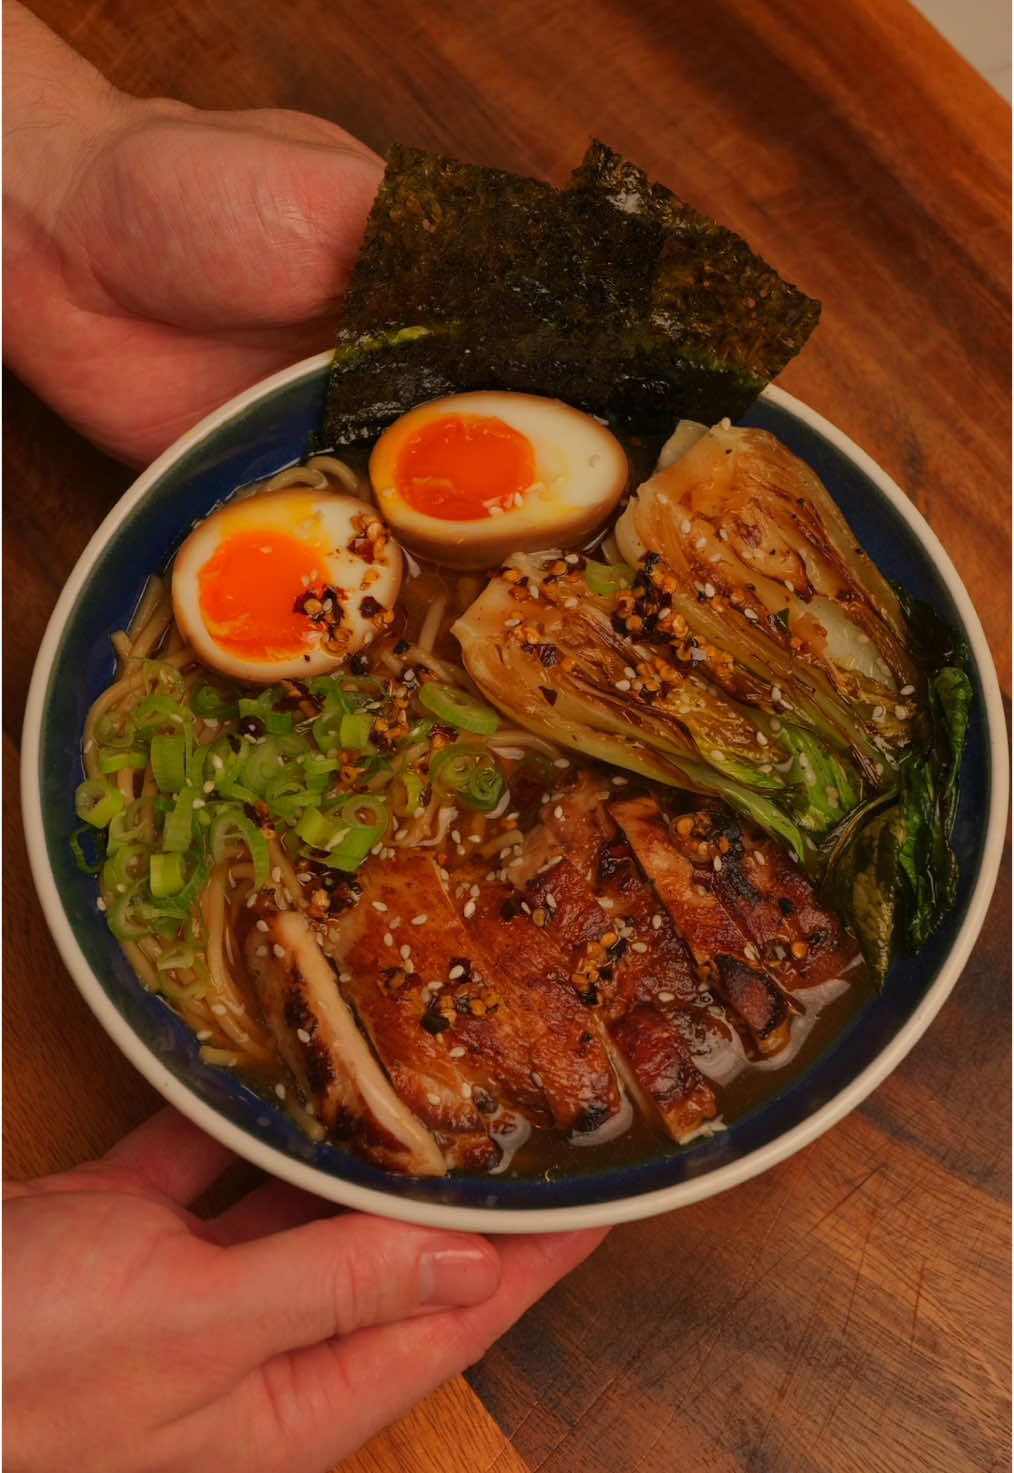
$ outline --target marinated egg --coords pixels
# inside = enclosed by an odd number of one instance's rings
[[[502,561],[509,553],[578,544],[605,522],[628,482],[627,454],[610,430],[596,419],[557,400],[511,391],[478,391],[430,401],[407,412],[385,430],[373,449],[368,470],[380,510],[401,542],[417,554],[461,568],[488,568]]]
[[[177,624],[201,661],[234,678],[259,684],[326,673],[372,640],[389,622],[401,582],[402,554],[373,508],[353,497],[295,486],[226,503],[194,528],[178,552],[172,573],[172,599]]]

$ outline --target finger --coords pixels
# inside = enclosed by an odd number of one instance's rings
[[[279,1181],[271,1181],[254,1189],[239,1201],[206,1224],[207,1232],[213,1241],[223,1246],[230,1246],[282,1232],[321,1218],[337,1216],[343,1209],[313,1194]]]
[[[134,1171],[152,1188],[179,1203],[191,1202],[215,1180],[234,1158],[234,1153],[170,1107],[166,1107],[125,1137],[106,1154],[105,1161]]]
[[[249,1473],[285,1473],[294,1466],[327,1466],[345,1457],[445,1381],[476,1361],[530,1306],[597,1247],[605,1230],[495,1240],[502,1263],[499,1289],[481,1304],[368,1329],[279,1357],[247,1378],[216,1412],[249,1439],[249,1446],[237,1447],[237,1457]]]
[[[282,1351],[306,1346],[369,1326],[394,1322],[437,1308],[473,1304],[494,1294],[499,1281],[500,1257],[487,1240],[477,1235],[441,1232],[358,1213],[350,1213],[226,1248],[207,1268],[210,1281],[202,1287],[211,1329],[232,1336],[234,1363],[251,1367]]]

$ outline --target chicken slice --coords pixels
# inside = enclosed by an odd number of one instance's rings
[[[532,1078],[542,1092],[555,1127],[586,1139],[621,1132],[630,1124],[631,1110],[609,1060],[598,1020],[579,997],[573,985],[566,955],[545,931],[522,909],[517,890],[498,880],[456,885],[454,896],[466,930],[472,975],[483,980],[472,989],[477,1016],[463,1016],[458,1026],[464,1035],[483,1032],[493,1017],[502,1040],[514,1038],[527,1050]]]
[[[665,817],[652,797],[640,797],[612,804],[609,811],[628,839],[637,858],[713,990],[744,1026],[752,1050],[765,1057],[775,1054],[790,1042],[791,1010],[785,994],[760,963],[757,949],[714,893],[713,876],[720,871],[724,858],[707,850],[706,862],[696,863],[674,839]]]
[[[341,993],[334,973],[305,918],[298,911],[279,911],[264,906],[251,913],[252,921],[242,945],[248,969],[267,1022],[277,1041],[280,1053],[331,1136],[348,1142],[375,1164],[407,1174],[429,1176],[446,1174],[445,1159],[432,1135],[398,1097],[370,1049]]]
[[[388,1073],[397,1095],[435,1135],[451,1168],[488,1172],[500,1162],[501,1150],[491,1135],[511,1135],[517,1123],[499,1100],[499,1085],[482,1059],[466,1051],[445,1017],[434,1006],[467,945],[462,926],[449,902],[432,859],[421,853],[399,855],[394,861],[372,861],[358,872],[361,896],[357,904],[330,922],[323,945],[341,966],[341,986]]]
[[[764,965],[789,989],[815,988],[852,971],[860,962],[859,948],[834,913],[821,905],[807,877],[786,853],[768,836],[747,836],[735,814],[718,804],[708,804],[680,823],[689,828],[688,839],[722,852],[722,866],[710,879],[715,894],[757,949]]]
[[[693,1054],[716,1046],[727,1052],[731,1042],[728,1027],[691,1001],[700,990],[690,956],[650,886],[638,875],[629,847],[608,819],[603,825],[596,809],[585,808],[583,792],[571,803],[566,795],[553,805],[552,827],[544,823],[527,836],[521,870],[535,868],[524,888],[533,915],[565,950],[578,991],[602,1016],[614,1064],[646,1114],[658,1114],[672,1138],[684,1141],[718,1112],[713,1088],[697,1066]],[[568,857],[575,852],[591,871],[591,882]]]

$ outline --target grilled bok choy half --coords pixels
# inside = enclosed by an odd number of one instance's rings
[[[719,797],[785,843],[858,937],[874,978],[882,983],[895,948],[918,949],[953,901],[957,875],[949,840],[971,695],[961,652],[928,610],[908,606],[857,544],[840,511],[816,475],[766,430],[734,428],[725,421],[710,430],[684,422],[614,528],[619,560],[606,563],[557,552],[512,557],[454,626],[468,671],[487,697],[510,717],[556,743],[670,786]]]

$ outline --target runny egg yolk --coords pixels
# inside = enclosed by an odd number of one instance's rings
[[[210,635],[222,649],[246,660],[277,660],[297,657],[315,640],[314,627],[298,604],[302,597],[320,577],[320,552],[303,540],[276,530],[238,530],[222,541],[198,573],[199,606]]]
[[[425,423],[407,439],[398,456],[394,473],[395,485],[403,500],[417,511],[451,521],[478,521],[495,513],[490,509],[508,510],[535,482],[535,454],[528,437],[498,418],[486,415],[452,414]]]

